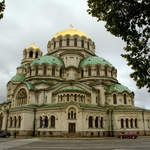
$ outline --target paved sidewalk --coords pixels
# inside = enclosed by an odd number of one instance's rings
[[[39,141],[39,139],[37,138],[34,138],[30,139],[16,139],[11,141],[0,143],[0,150],[4,150],[10,148],[12,148],[24,145]]]

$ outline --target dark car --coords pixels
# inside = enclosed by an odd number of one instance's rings
[[[7,131],[0,131],[0,137],[5,137],[5,138],[10,136],[10,133]]]
[[[139,135],[135,132],[126,132],[124,133],[120,133],[118,136],[118,138],[123,138],[136,139],[138,136]]]

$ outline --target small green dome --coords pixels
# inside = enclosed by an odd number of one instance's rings
[[[109,93],[116,92],[121,93],[125,91],[129,93],[133,92],[129,90],[128,87],[125,86],[120,84],[116,84],[111,86],[107,89],[107,93]]]
[[[57,91],[78,91],[85,92],[85,90],[77,86],[67,86],[62,88],[61,88]]]
[[[111,63],[110,63],[104,59],[100,57],[96,56],[91,56],[89,57],[88,57],[82,60],[80,64],[80,67],[85,67],[87,65],[95,65],[99,64],[104,66],[105,65],[109,65],[107,66],[113,67]]]
[[[16,74],[15,76],[11,78],[11,81],[14,82],[23,82],[24,80],[25,79],[23,74]]]
[[[31,61],[31,65],[37,64],[41,65],[42,64],[55,64],[59,66],[63,66],[64,64],[60,59],[54,56],[43,56],[34,60],[33,61],[32,63]]]

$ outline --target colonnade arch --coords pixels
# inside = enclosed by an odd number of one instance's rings
[[[104,128],[104,118],[99,116],[93,117],[94,116],[89,116],[88,119],[88,128]]]
[[[53,115],[49,116],[40,116],[40,128],[55,128],[56,124],[56,117]]]
[[[20,128],[21,126],[22,119],[21,116],[14,116],[12,117],[13,116],[9,117],[9,128]]]
[[[0,131],[2,129],[3,121],[3,115],[4,114],[0,113]]]
[[[73,101],[77,102],[86,103],[86,95],[85,94],[77,93],[61,93],[57,95],[58,97],[58,102],[63,102],[61,103]]]
[[[120,127],[123,128],[138,128],[138,123],[137,118],[129,118],[131,119],[127,118],[123,119],[125,118],[121,118],[120,123]]]

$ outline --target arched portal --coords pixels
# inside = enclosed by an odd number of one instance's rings
[[[27,104],[27,93],[25,89],[23,88],[19,90],[16,97],[16,106],[20,106],[26,104]]]

